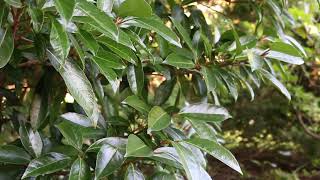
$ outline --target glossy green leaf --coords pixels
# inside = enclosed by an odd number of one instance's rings
[[[140,62],[137,66],[131,65],[128,66],[127,75],[127,77],[131,91],[136,95],[141,95],[144,85],[144,74],[143,70],[142,65]]]
[[[166,112],[159,106],[154,106],[150,111],[148,115],[148,129],[151,131],[159,131],[169,126],[170,124],[171,118],[167,112]]]
[[[191,124],[194,129],[199,136],[200,137],[204,139],[207,139],[216,141],[217,137],[216,136],[217,132],[216,131],[212,126],[207,123],[202,121],[192,120],[187,118],[187,119]]]
[[[133,18],[125,22],[126,25],[129,25],[143,28],[145,29],[152,30],[156,32],[170,43],[179,47],[181,47],[181,45],[179,39],[173,31],[163,24],[163,22],[158,17],[154,16],[150,17],[140,18]]]
[[[176,175],[165,173],[167,172],[159,172],[155,173],[152,177],[152,180],[175,180],[178,179],[174,176]]]
[[[52,152],[50,153],[49,153],[44,156],[32,160],[29,164],[24,173],[22,177],[22,179],[29,177],[36,177],[40,175],[50,174],[51,173],[56,172],[63,169],[69,165],[71,161],[71,158],[63,154]]]
[[[148,157],[152,156],[153,152],[152,151],[140,138],[133,134],[130,134],[128,138],[128,144],[127,144],[125,157]]]
[[[209,92],[214,91],[215,91],[216,88],[218,83],[217,75],[215,71],[211,68],[209,67],[205,67],[205,66],[201,68],[201,72],[204,77],[205,83],[206,81],[207,89]]]
[[[199,163],[196,159],[196,158],[190,150],[179,143],[175,142],[172,142],[172,144],[176,150],[179,155],[181,161],[184,169],[189,180],[199,180],[197,179],[206,180],[211,180],[210,176],[208,174]]]
[[[270,50],[265,53],[266,55],[264,57],[277,60],[288,63],[293,64],[300,65],[304,63],[303,59],[300,57],[294,56],[287,54],[281,52],[275,51]],[[265,52],[259,49],[255,49],[256,53],[260,54],[260,55],[264,53]]]
[[[100,178],[108,175],[112,173],[116,170],[121,167],[121,166],[124,161],[124,152],[120,150],[121,146],[119,147],[113,146],[109,144],[105,143],[100,149],[100,150],[97,155],[96,165],[95,172],[95,177],[96,179],[100,179]]]
[[[124,45],[120,44],[116,42],[111,39],[104,36],[100,36],[97,40],[105,45],[111,50],[115,53],[120,57],[131,63],[136,64],[136,63],[138,60],[135,53],[128,47]]]
[[[97,7],[106,13],[110,16],[111,14],[114,3],[115,0],[97,0]]]
[[[14,7],[17,8],[21,8],[22,7],[22,3],[21,0],[4,0],[5,2],[9,4],[9,5]]]
[[[281,93],[285,95],[289,100],[291,100],[291,96],[289,92],[283,84],[270,73],[267,71],[263,69],[262,68],[261,72],[264,77],[268,79],[279,89]]]
[[[63,65],[60,62],[62,61],[49,50],[47,50],[47,54],[50,60],[50,61],[55,68],[60,74],[64,80],[68,89],[71,94],[79,104],[84,110],[90,119],[91,119],[93,126],[97,126],[97,122],[99,117],[99,112],[98,105],[96,102],[95,94],[94,93],[91,85],[89,81],[86,77],[84,73],[80,70],[78,66],[71,61],[67,60]]]
[[[10,145],[3,145],[5,146],[0,146],[0,162],[11,164],[25,164],[29,163],[30,159],[31,159],[30,155],[21,148],[16,146]]]
[[[167,64],[180,68],[185,68],[187,69],[194,68],[195,64],[194,63],[192,60],[193,59],[188,59],[187,57],[174,53],[172,53],[168,55],[164,62],[166,64]]]
[[[11,28],[4,29],[0,28],[0,68],[4,67],[10,60],[12,54],[14,49],[14,41],[12,33]]]
[[[30,128],[28,128],[24,125],[20,125],[19,130],[20,139],[23,145],[28,152],[35,157],[39,157],[41,155],[43,147],[43,143],[40,135],[38,131],[34,131]]]
[[[47,103],[45,99],[46,98],[41,97],[41,95],[39,94],[35,94],[33,98],[30,110],[30,120],[32,128],[36,130],[37,129],[40,127],[45,120],[47,112]]]
[[[100,139],[92,144],[87,150],[87,152],[98,152],[101,148],[104,145],[108,145],[113,147],[117,149],[121,152],[125,153],[126,149],[127,139],[118,137],[106,137],[108,138],[104,138]]]
[[[99,45],[92,35],[92,34],[84,30],[80,29],[79,30],[79,36],[85,47],[86,47],[95,55],[98,51],[100,46]]]
[[[28,12],[30,16],[33,27],[33,29],[35,32],[39,32],[42,28],[44,21],[44,14],[42,10],[38,8],[28,8]]]
[[[248,49],[247,52],[248,59],[251,67],[252,71],[254,71],[258,69],[261,69],[264,63],[264,61],[263,57],[256,53],[250,49]]]
[[[82,158],[79,158],[75,160],[71,167],[69,175],[69,180],[90,180],[91,178],[89,166],[86,163]]]
[[[125,32],[120,29],[118,29],[119,33],[118,37],[113,36],[113,35],[104,29],[104,28],[94,21],[92,21],[90,17],[84,16],[75,16],[77,17],[73,17],[73,21],[80,23],[81,23],[92,26],[94,28],[100,32],[107,37],[115,41],[132,49],[132,50],[136,50],[135,49],[129,37]]]
[[[199,103],[197,104],[191,104],[187,106],[186,106],[180,110],[179,114],[192,120],[198,121],[217,122],[225,120],[231,117],[227,110],[225,108],[218,106],[213,105],[211,104],[203,103]]]
[[[75,37],[70,33],[71,34],[68,34],[70,40],[78,55],[81,61],[82,65],[82,69],[86,68],[85,67],[85,56],[84,51],[83,51]]]
[[[169,98],[172,93],[176,83],[176,79],[171,79],[173,80],[166,80],[160,84],[160,85],[156,90],[154,100],[154,105],[160,106],[161,105],[165,103]]]
[[[126,16],[143,17],[147,17],[151,16],[152,12],[152,10],[149,4],[144,0],[125,0],[124,2],[120,4],[120,6],[117,11],[118,11],[119,16],[125,17]]]
[[[96,55],[92,58],[99,67],[113,68],[116,69],[124,69],[125,67],[124,63],[122,61],[119,57],[114,54],[104,50],[101,48],[100,48]]]
[[[108,36],[110,34],[118,40],[119,34],[118,28],[117,27],[109,16],[107,16],[104,12],[99,9],[93,4],[92,3],[85,0],[77,0],[77,8],[78,8],[84,13],[93,21],[97,24],[102,28],[104,34]]]
[[[173,18],[170,18],[173,23],[175,27],[178,31],[179,33],[182,37],[185,42],[191,51],[195,54],[194,47],[193,49],[192,41],[189,35],[184,27],[179,23],[181,22],[179,22]]]
[[[58,21],[54,20],[52,22],[52,26],[50,36],[50,42],[53,49],[55,53],[60,58],[58,59],[57,59],[59,63],[63,63],[67,57],[69,53],[70,47],[68,36],[65,30],[61,24]]]
[[[127,104],[140,112],[146,114],[148,114],[151,108],[151,107],[142,100],[137,96],[133,95],[134,96],[130,96],[126,98],[123,102],[126,104]]]
[[[54,3],[57,10],[63,19],[65,24],[67,24],[70,20],[72,17],[76,2],[74,1],[76,0],[54,0]]]
[[[207,139],[194,138],[192,139],[185,140],[186,143],[191,144],[191,145],[201,149],[219,160],[233,169],[242,174],[241,168],[240,167],[237,161],[230,151],[225,148],[221,145],[215,141],[214,141]]]
[[[149,157],[152,159],[168,165],[171,166],[181,169],[183,168],[178,154],[175,148],[171,147],[162,147],[155,149],[152,157]]]
[[[83,138],[82,137],[81,129],[79,128],[74,128],[76,127],[69,125],[71,124],[64,122],[66,121],[63,121],[57,125],[56,126],[62,134],[67,141],[69,145],[73,146],[75,148],[80,151],[81,151]]]
[[[301,55],[298,49],[297,49],[291,45],[283,42],[274,42],[270,45],[270,49],[273,51],[279,52],[291,55],[293,56],[300,57]]]
[[[128,166],[125,176],[125,178],[123,179],[128,180],[145,180],[145,178],[143,174],[139,170],[135,168],[133,164],[132,163]]]

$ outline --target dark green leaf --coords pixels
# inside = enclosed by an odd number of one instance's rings
[[[175,33],[170,29],[164,25],[162,21],[158,17],[154,16],[150,17],[142,18],[133,18],[125,22],[126,25],[129,25],[144,28],[150,30],[152,30],[156,32],[170,43],[179,47],[181,47],[180,41],[179,40]]]
[[[284,85],[278,80],[273,75],[267,71],[263,69],[261,69],[261,72],[263,76],[264,76],[272,82],[281,92],[282,93],[290,100],[291,100],[291,96],[290,94]]]
[[[153,156],[151,157],[150,158],[165,164],[181,169],[183,168],[178,154],[177,155],[177,151],[172,147],[161,147],[159,148],[154,150]]]
[[[126,104],[127,104],[140,112],[146,114],[148,114],[150,110],[151,109],[149,105],[148,105],[142,100],[137,96],[133,95],[134,96],[130,96],[126,98],[123,102]]]
[[[14,48],[14,41],[12,33],[11,28],[8,28],[5,30],[1,28],[0,29],[0,68],[4,67],[9,61],[13,52]]]
[[[22,179],[29,177],[36,177],[40,175],[43,175],[52,173],[61,170],[69,165],[71,161],[71,158],[63,154],[52,152],[46,155],[33,160],[30,162],[22,177]]]
[[[207,123],[205,122],[194,120],[189,119],[187,118],[189,122],[190,122],[192,126],[195,130],[196,132],[199,136],[200,137],[204,139],[216,140],[217,139],[216,135],[217,133],[215,129]]]
[[[97,63],[99,67],[104,67],[118,69],[124,69],[125,67],[125,66],[121,59],[117,56],[116,55],[104,50],[101,48],[100,48],[95,57],[94,55],[93,60]]]
[[[82,145],[82,140],[83,142],[82,136],[81,129],[74,126],[70,125],[71,124],[64,121],[63,121],[57,125],[56,126],[62,134],[67,141],[69,145],[73,146],[75,148],[80,151],[81,151]]]
[[[141,95],[144,85],[144,74],[143,70],[142,65],[140,62],[137,66],[131,65],[128,66],[127,77],[130,87],[131,91],[136,95]]]
[[[98,51],[100,46],[99,45],[92,35],[88,32],[84,30],[80,29],[79,30],[79,35],[85,47],[86,47],[95,55]]]
[[[118,149],[121,152],[125,153],[126,143],[127,145],[127,139],[122,138],[118,137],[109,137],[101,139],[100,139],[92,144],[87,150],[89,152],[98,152],[103,145],[108,145]]]
[[[106,36],[110,35],[110,34],[118,40],[119,34],[118,28],[117,27],[109,16],[107,16],[104,12],[99,9],[93,4],[89,2],[86,0],[77,0],[77,8],[78,8],[88,16],[88,17],[102,28],[103,32]]]
[[[95,172],[95,177],[96,179],[100,179],[100,178],[108,175],[112,173],[121,166],[124,161],[124,152],[120,149],[118,148],[123,148],[123,146],[118,147],[105,143],[100,149],[100,150],[97,155],[96,165]]]
[[[79,159],[75,160],[71,167],[69,176],[69,180],[89,180],[91,179],[90,175],[90,171],[89,167],[86,163],[82,158],[77,158]]]
[[[240,167],[237,161],[230,151],[229,151],[225,148],[219,144],[215,141],[210,140],[206,139],[195,138],[193,139],[189,139],[184,141],[186,142],[198,148],[199,148],[208,153],[222,162],[227,165],[241,174],[242,174],[241,168]]]
[[[47,54],[50,60],[50,61],[63,78],[70,93],[81,106],[84,110],[90,119],[91,119],[93,126],[97,126],[97,122],[99,117],[99,112],[98,105],[96,102],[95,94],[94,93],[91,85],[89,81],[86,77],[84,73],[80,70],[78,66],[71,61],[67,60],[64,64],[61,64],[61,60],[59,60],[57,56],[54,55],[51,51],[47,50]]]
[[[125,180],[145,180],[145,178],[143,174],[139,170],[135,168],[133,164],[131,163],[128,167],[128,168],[125,175]]]
[[[158,106],[154,106],[150,111],[148,115],[148,129],[151,131],[159,131],[169,126],[171,119],[169,115],[160,107]]]
[[[208,174],[199,163],[196,159],[196,158],[190,150],[182,145],[176,142],[172,142],[172,144],[176,150],[179,155],[181,161],[184,169],[189,180],[199,180],[197,179],[206,180],[211,180],[210,176]]]
[[[14,7],[17,8],[21,8],[22,6],[21,0],[5,0],[5,2],[9,4],[9,5]]]
[[[60,14],[64,21],[65,25],[69,22],[72,17],[75,6],[75,0],[54,0],[54,3],[57,10]]]
[[[184,68],[189,69],[194,67],[195,65],[193,61],[191,60],[193,59],[189,59],[184,56],[178,55],[180,54],[172,53],[169,55],[168,56],[164,62],[164,63],[180,68]]]
[[[30,16],[34,31],[37,32],[39,32],[42,28],[44,21],[44,14],[42,10],[37,8],[28,8],[28,12]]]
[[[19,131],[20,139],[23,145],[27,151],[35,157],[39,157],[41,155],[43,147],[43,143],[40,135],[38,131],[34,131],[30,128],[27,128],[23,123],[21,126],[20,124]]]
[[[55,20],[52,21],[52,26],[50,36],[50,42],[53,49],[59,58],[57,60],[60,64],[64,62],[67,57],[69,53],[70,47],[68,36],[62,25],[57,21]]]
[[[140,138],[133,134],[130,134],[128,138],[128,144],[127,144],[125,157],[148,157],[152,156],[153,152],[152,151]]]
[[[21,148],[16,146],[10,145],[3,145],[5,146],[0,146],[0,162],[2,162],[10,164],[25,164],[29,163],[30,159],[31,159],[30,155]]]
[[[218,106],[217,106],[210,104],[204,103],[200,103],[198,104],[192,104],[185,107],[180,110],[179,114],[192,120],[199,121],[203,121],[214,122],[226,120],[226,119],[231,118],[230,114],[228,112],[225,108]]]

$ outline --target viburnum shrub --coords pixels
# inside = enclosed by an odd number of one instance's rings
[[[286,9],[287,1],[269,0],[246,0],[248,9],[242,12],[243,19],[247,15],[249,20],[234,19],[227,14],[238,1],[151,0],[0,0],[0,85],[2,134],[6,132],[4,128],[13,134],[0,149],[0,179],[123,179],[138,180],[147,177],[151,179],[182,179],[199,180],[212,179],[206,171],[207,162],[205,156],[212,156],[236,171],[242,173],[239,165],[235,158],[223,145],[223,140],[219,135],[221,122],[233,117],[223,105],[231,97],[236,101],[239,93],[249,94],[249,98],[254,99],[254,89],[258,89],[262,83],[275,85],[290,101],[290,94],[279,80],[281,74],[291,73],[289,64],[302,64],[306,53],[292,35],[284,33],[284,28],[293,26],[293,19]],[[255,31],[246,31],[245,26],[252,26]]]

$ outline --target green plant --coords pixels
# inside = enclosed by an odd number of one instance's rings
[[[231,117],[226,108],[222,107],[218,98],[232,96],[236,101],[241,89],[246,89],[254,100],[254,89],[251,84],[260,87],[261,83],[270,81],[290,100],[290,94],[283,84],[276,78],[279,72],[288,73],[283,63],[301,65],[306,54],[300,44],[291,36],[284,34],[283,29],[286,24],[290,26],[291,16],[286,10],[284,1],[248,1],[250,8],[254,10],[257,23],[251,23],[256,29],[249,33],[234,24],[228,16],[212,8],[214,4],[187,0],[182,1],[108,0],[87,1],[83,0],[30,0],[26,1],[14,0],[0,0],[0,37],[1,97],[1,123],[9,125],[13,132],[15,141],[6,142],[0,149],[1,170],[6,178],[18,177],[27,178],[44,176],[50,178],[62,176],[71,179],[111,178],[132,179],[144,179],[144,174],[155,178],[174,179],[180,177],[191,179],[212,179],[205,170],[206,166],[205,153],[213,156],[240,173],[241,169],[234,156],[220,144],[218,133],[219,123]],[[208,24],[211,15],[219,16],[214,23]],[[207,9],[205,13],[199,9]],[[276,71],[273,66],[279,67]]]

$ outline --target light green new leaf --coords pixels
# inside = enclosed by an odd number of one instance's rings
[[[156,32],[170,43],[179,47],[181,47],[181,45],[179,39],[175,33],[169,28],[163,24],[162,20],[155,16],[151,16],[153,17],[138,18],[134,18],[130,19],[124,23],[127,25],[139,27],[146,29],[151,30]]]
[[[97,40],[105,45],[111,50],[115,53],[120,57],[133,64],[137,64],[136,63],[138,60],[135,53],[130,48],[126,46],[116,42],[109,38],[104,36],[100,36]]]
[[[272,82],[281,92],[282,93],[290,100],[291,100],[291,96],[289,92],[283,84],[270,73],[267,71],[263,69],[261,69],[261,74]]]
[[[98,51],[100,46],[99,45],[92,35],[88,32],[84,30],[80,29],[79,30],[79,36],[85,47],[86,47],[95,55]]]
[[[66,122],[67,121],[63,121],[57,125],[56,126],[62,134],[67,141],[69,145],[70,145],[77,149],[77,150],[81,151],[83,139],[82,135],[81,130],[80,128],[76,128],[76,126],[72,126],[71,124]]]
[[[124,152],[120,149],[118,149],[123,147],[124,146],[116,147],[118,146],[113,146],[109,144],[105,143],[100,149],[100,150],[97,155],[96,165],[95,172],[95,177],[96,179],[100,179],[100,178],[111,174],[120,167],[124,161]]]
[[[208,174],[199,163],[196,159],[198,157],[195,157],[193,153],[187,148],[179,143],[175,142],[172,142],[173,147],[174,147],[179,155],[181,162],[186,173],[188,179],[191,180],[200,180],[198,179],[205,180],[211,180],[210,176]]]
[[[186,106],[180,110],[179,114],[192,120],[199,121],[213,122],[217,122],[225,120],[231,117],[229,113],[225,108],[218,106],[210,104],[204,103],[198,103],[196,104],[191,104],[187,106]]]
[[[170,124],[171,119],[169,115],[160,107],[158,106],[154,106],[150,111],[148,115],[148,129],[151,131],[159,131],[169,126]]]
[[[247,54],[250,66],[251,66],[251,70],[254,71],[258,69],[261,69],[264,63],[264,61],[263,57],[258,54],[254,51],[250,49],[248,49],[247,52]]]
[[[69,175],[69,180],[90,180],[91,178],[89,166],[86,163],[82,158],[79,158],[75,160],[71,167]]]
[[[76,2],[74,1],[76,0],[54,0],[54,3],[57,10],[63,19],[66,26],[68,22],[69,22],[72,17]]]
[[[126,104],[127,104],[140,112],[146,114],[148,114],[150,110],[151,109],[149,105],[147,104],[137,96],[133,95],[134,96],[130,96],[126,98],[123,102]]]
[[[52,24],[50,36],[50,42],[53,49],[55,53],[59,57],[58,61],[61,65],[64,62],[67,57],[69,53],[70,47],[69,41],[67,33],[63,27],[58,21],[54,19],[52,22]]]
[[[152,15],[152,10],[149,4],[144,0],[125,0],[124,2],[120,4],[120,6],[117,10],[119,16],[125,17],[126,16],[143,17],[148,17]]]
[[[11,29],[11,27],[10,27],[5,30],[0,28],[0,68],[4,67],[9,61],[13,52],[14,48],[14,42],[13,35]]]
[[[147,146],[140,138],[133,134],[130,134],[128,138],[128,144],[127,144],[125,157],[148,157],[152,156],[153,153],[150,147]]]
[[[50,174],[51,173],[56,172],[63,169],[69,165],[71,161],[71,158],[63,154],[52,152],[50,153],[49,153],[44,156],[38,158],[31,161],[25,171],[22,177],[22,179],[29,177],[36,177],[40,175]]]
[[[143,174],[139,170],[135,168],[133,164],[131,163],[128,167],[128,168],[125,175],[125,180],[145,180],[145,178]]]
[[[68,60],[63,64],[61,64],[61,60],[57,59],[59,58],[49,50],[47,50],[47,54],[50,60],[50,61],[54,67],[60,74],[64,80],[68,89],[70,93],[84,110],[90,119],[91,119],[93,126],[97,126],[97,122],[100,114],[94,93],[91,85],[89,81],[85,75],[76,64],[69,60]]]
[[[191,61],[193,60],[186,57],[175,53],[170,53],[172,54],[169,54],[163,63],[167,64],[180,68],[185,68],[187,69],[194,68],[195,65],[193,61]]]
[[[144,85],[144,74],[143,70],[142,65],[140,62],[137,66],[131,65],[128,66],[127,75],[127,77],[131,91],[136,95],[141,95]]]
[[[99,67],[109,68],[120,69],[124,69],[125,67],[124,63],[122,62],[121,58],[120,58],[116,55],[107,51],[106,51],[101,48],[100,48],[96,55],[92,58]]]
[[[118,40],[119,34],[118,28],[117,27],[111,18],[93,4],[92,3],[87,1],[88,0],[77,0],[77,8],[78,8],[89,17],[93,21],[97,24],[102,28],[104,34],[108,36],[110,34],[117,40]],[[105,32],[106,30],[106,34]]]
[[[225,148],[221,145],[215,141],[214,141],[207,139],[194,138],[192,139],[185,140],[186,143],[191,144],[191,145],[201,149],[202,150],[208,153],[225,164],[227,165],[241,174],[242,174],[241,168],[240,167],[237,161],[230,151]]]
[[[21,148],[16,146],[10,145],[3,145],[5,146],[0,146],[0,162],[11,164],[25,164],[29,163],[30,159],[31,159],[30,155]]]

